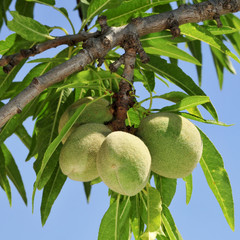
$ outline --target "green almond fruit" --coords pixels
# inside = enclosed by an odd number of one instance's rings
[[[160,175],[169,178],[183,178],[192,173],[197,164],[200,160],[202,154],[203,146],[200,134],[198,130],[193,123],[192,123],[187,119],[177,114],[166,112],[164,113],[156,113],[148,116],[142,120],[136,134],[142,139],[149,149],[152,159],[152,163],[151,170]]]
[[[141,139],[129,133],[124,132],[120,131],[116,131],[109,134],[103,142],[97,156],[97,168],[100,176],[104,183],[112,190],[123,195],[131,196],[135,195],[139,192],[145,187],[150,175],[151,157],[148,149]]]

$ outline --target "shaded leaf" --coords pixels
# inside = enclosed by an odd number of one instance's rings
[[[35,3],[31,2],[27,2],[24,0],[17,0],[15,6],[16,11],[21,15],[28,17],[33,18],[33,14],[34,6]]]
[[[203,144],[203,150],[202,157],[200,161],[201,166],[209,186],[216,198],[231,229],[234,230],[234,206],[231,185],[226,170],[224,169],[224,165],[222,157],[213,144],[205,134],[199,129],[202,138]]]
[[[5,160],[5,165],[6,173],[9,178],[15,186],[23,200],[26,205],[27,205],[27,198],[26,193],[22,179],[21,175],[17,166],[10,152],[4,143],[1,146],[1,151]]]
[[[50,213],[51,209],[61,190],[65,182],[67,177],[61,172],[59,165],[57,165],[55,171],[54,171],[52,176],[44,188],[42,197],[41,208],[41,217],[42,225],[44,225]]]
[[[5,161],[5,157],[1,148],[0,149],[0,179],[1,185],[7,196],[10,206],[12,205],[12,201],[11,190],[9,182],[7,178],[6,172]]]
[[[92,187],[91,182],[83,182],[84,188],[85,193],[88,204],[89,202],[91,190]]]
[[[197,40],[195,41],[191,41],[187,43],[190,50],[194,57],[202,64],[202,56],[201,45],[201,41]],[[201,87],[202,77],[202,67],[200,66],[196,66],[198,77],[198,82]]]
[[[156,174],[154,174],[154,179],[157,190],[160,192],[162,203],[163,203],[167,206],[169,206],[170,205],[173,198],[176,192],[177,180],[178,179],[172,179],[163,177]]]

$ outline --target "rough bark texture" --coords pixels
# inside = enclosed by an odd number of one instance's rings
[[[205,2],[193,5],[181,5],[178,9],[160,14],[138,19],[125,26],[117,27],[106,27],[99,37],[95,38],[89,38],[86,42],[83,50],[71,59],[54,68],[47,73],[33,80],[33,82],[21,93],[0,109],[0,128],[13,116],[18,113],[20,113],[24,106],[41,93],[46,88],[56,83],[61,81],[66,77],[75,72],[80,71],[88,64],[97,59],[101,59],[113,48],[122,44],[123,40],[133,32],[137,34],[140,37],[147,34],[161,31],[165,29],[170,29],[174,37],[180,34],[178,26],[187,23],[194,23],[201,22],[205,20],[214,19],[219,23],[219,16],[229,13],[240,11],[240,0],[211,0]]]

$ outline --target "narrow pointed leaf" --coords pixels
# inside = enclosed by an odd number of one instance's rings
[[[58,165],[55,170],[52,176],[44,188],[42,197],[41,208],[41,217],[42,225],[44,225],[50,213],[51,209],[61,190],[65,182],[67,177],[61,172],[59,165]]]
[[[196,24],[185,24],[180,26],[181,33],[193,39],[198,40],[205,42],[211,46],[214,47],[219,50],[228,55],[238,62],[240,63],[240,61],[238,57],[234,54],[226,47],[222,41],[221,41],[215,36],[205,28]]]
[[[84,188],[85,193],[88,204],[89,202],[91,190],[91,186],[92,188],[91,182],[83,182]]]
[[[172,200],[174,196],[176,191],[177,181],[176,179],[172,179],[163,177],[156,174],[154,174],[154,179],[156,187],[160,193],[161,198],[162,202],[163,203],[167,206],[169,206],[170,205]]]
[[[192,194],[193,185],[192,184],[192,174],[190,174],[190,175],[182,179],[185,181],[186,191],[186,204],[189,204]]]
[[[148,53],[161,56],[167,56],[173,58],[178,59],[192,63],[196,65],[200,66],[201,64],[197,59],[186,52],[182,50],[176,46],[172,44],[168,44],[165,40],[161,41],[158,40],[156,43],[153,41],[152,41],[145,46],[145,44],[143,44],[144,50]],[[161,42],[163,43],[158,43]]]
[[[191,96],[195,95],[199,95],[206,96],[206,95],[201,88],[197,86],[195,82],[177,66],[174,64],[170,64],[166,62],[167,61],[153,55],[151,55],[150,58],[150,62],[146,63],[148,64],[140,65],[144,68],[149,69],[164,77],[168,79],[186,92]],[[215,120],[219,120],[215,109],[211,103],[210,102],[203,105],[209,112],[213,117]]]
[[[113,203],[112,203],[107,211],[104,215],[101,222],[99,231],[98,240],[129,240],[129,233],[130,233],[129,229],[130,223],[129,221],[131,204],[129,198],[121,202],[120,201],[120,195],[119,195],[117,200]]]
[[[26,193],[22,179],[21,175],[17,166],[9,150],[8,149],[5,144],[2,144],[1,146],[1,150],[3,155],[5,159],[5,163],[6,173],[9,178],[15,186],[23,200],[26,205],[27,205],[27,198]]]
[[[0,99],[2,99],[2,97],[9,88],[10,87],[12,82],[19,71],[26,61],[27,60],[23,60],[23,61],[12,69],[10,73],[6,74],[3,71],[1,67],[0,72]]]
[[[53,5],[51,6],[55,5],[55,0],[27,0],[25,1],[31,2],[35,2],[44,4]]]
[[[7,178],[5,162],[5,157],[3,153],[1,147],[0,150],[0,179],[1,185],[7,196],[9,203],[10,207],[12,205],[12,201],[11,190],[9,182]]]
[[[147,232],[155,232],[159,231],[161,224],[161,215],[162,205],[161,198],[160,194],[158,190],[152,187],[147,187],[147,209],[148,207],[147,215],[148,219],[147,226]]]
[[[183,99],[179,102],[174,105],[165,107],[160,110],[161,112],[168,111],[179,111],[186,110],[186,109],[195,107],[199,105],[206,104],[204,103],[210,102],[209,97],[205,96],[190,96]]]
[[[137,17],[142,13],[155,6],[164,4],[174,1],[172,0],[161,0],[153,2],[154,1],[148,0],[140,0],[142,1],[136,0],[132,0],[130,1],[125,1],[120,5],[116,8],[108,10],[104,12],[104,16],[106,16],[108,20],[108,24],[111,25],[119,25],[117,26],[124,24],[130,19],[133,17]]]
[[[191,41],[187,43],[190,50],[194,57],[202,64],[202,56],[201,45],[201,41],[197,40],[195,41]],[[200,66],[196,66],[198,77],[198,82],[201,87],[202,77],[202,67]]]
[[[200,161],[201,166],[206,178],[208,184],[216,198],[231,229],[234,230],[234,206],[231,185],[226,170],[224,169],[224,165],[222,157],[213,144],[203,132],[199,130],[202,138],[203,144],[203,152],[202,157]]]
[[[16,12],[12,11],[11,14],[13,16],[13,20],[8,22],[8,25],[9,29],[15,32],[25,39],[29,41],[36,42],[40,42],[45,41],[49,39],[54,39],[54,38],[50,36],[47,28],[43,25],[35,20],[34,20],[31,18],[22,16],[17,13],[19,12]]]
[[[170,240],[182,240],[182,238],[174,222],[174,220],[168,208],[163,203],[162,210],[162,218],[163,224],[166,230],[168,236]]]

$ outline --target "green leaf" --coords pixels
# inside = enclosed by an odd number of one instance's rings
[[[131,198],[131,229],[136,240],[139,240],[140,238],[141,233],[144,231],[144,224],[140,216],[140,209],[139,194],[138,194]]]
[[[179,112],[181,113],[177,113],[184,117],[189,119],[197,121],[208,124],[212,124],[222,126],[228,127],[233,125],[231,124],[227,124],[219,121],[211,120],[207,120],[203,118],[198,115],[191,114],[183,112]]]
[[[197,40],[195,41],[191,41],[187,43],[190,50],[194,57],[202,64],[202,56],[201,45],[201,41]],[[200,66],[196,66],[198,77],[198,82],[201,87],[202,77],[202,67]]]
[[[88,204],[89,202],[91,190],[92,187],[91,182],[83,182],[84,188],[85,193]]]
[[[2,97],[11,85],[12,82],[19,71],[26,61],[27,60],[24,60],[16,66],[14,67],[13,68],[10,73],[6,74],[3,71],[1,67],[0,71],[0,99],[2,99]]]
[[[205,25],[207,26],[202,25],[200,26],[206,29],[206,30],[210,32],[214,35],[219,35],[230,34],[235,33],[239,31],[239,29],[233,27],[227,26],[218,27],[215,25],[216,26],[210,25]]]
[[[129,220],[130,214],[131,202],[129,196],[126,200],[120,201],[120,195],[118,195],[117,200],[113,203],[112,203],[107,211],[104,215],[101,222],[99,231],[98,240],[129,240],[130,232],[130,228],[129,230],[130,224]]]
[[[205,134],[199,129],[202,138],[203,144],[203,152],[202,157],[200,161],[201,166],[204,173],[209,186],[216,198],[230,227],[234,231],[234,206],[231,185],[226,170],[224,169],[224,165],[222,157],[213,144]]]
[[[116,8],[105,11],[103,15],[107,17],[108,23],[110,26],[115,25],[119,26],[120,25],[126,24],[131,18],[135,17],[135,18],[139,16],[142,13],[155,6],[164,4],[174,1],[172,0],[161,0],[153,2],[154,1],[148,0],[140,0],[142,1],[136,0],[132,0],[130,1],[125,1],[120,5]]]
[[[167,56],[173,58],[178,59],[192,63],[200,66],[201,64],[197,59],[186,52],[180,49],[176,46],[172,44],[167,41],[160,39],[156,39],[158,40],[152,40],[147,42],[143,41],[143,46],[145,51],[150,54]]]
[[[11,136],[27,117],[31,115],[35,106],[34,101],[34,100],[28,104],[23,110],[21,114],[18,114],[11,118],[5,125],[0,133],[0,145],[10,136]]]
[[[163,177],[156,174],[154,174],[154,179],[157,190],[161,193],[160,194],[162,202],[163,203],[167,206],[169,206],[170,205],[173,198],[176,192],[177,180],[178,179],[172,179]]]
[[[29,135],[27,131],[23,125],[20,126],[16,129],[15,133],[26,147],[29,149],[30,149],[32,143],[32,139],[30,135]]]
[[[3,153],[1,147],[0,150],[0,182],[3,187],[3,189],[5,192],[7,196],[10,206],[12,205],[11,194],[11,190],[9,182],[7,178],[6,171],[5,160],[6,162],[5,157]]]
[[[205,28],[199,25],[195,24],[185,24],[180,26],[181,34],[183,34],[191,38],[196,40],[200,40],[204,42],[230,56],[235,60],[240,63],[240,61],[238,57],[234,54],[224,45],[222,41],[220,41],[217,37],[212,34]]]
[[[41,208],[41,219],[42,225],[44,225],[50,213],[51,209],[61,190],[65,182],[67,177],[61,172],[59,165],[57,165],[55,171],[54,171],[52,176],[44,188],[42,197]]]
[[[147,227],[146,232],[158,232],[160,228],[161,224],[161,219],[162,203],[160,194],[158,190],[152,187],[147,186],[147,209],[148,207],[147,216]]]
[[[10,35],[5,39],[7,40],[4,40],[0,41],[0,54],[3,55],[12,47],[14,43],[16,38],[16,34],[15,33]]]
[[[49,39],[54,39],[54,38],[50,36],[47,28],[43,25],[36,21],[31,18],[22,16],[18,14],[18,12],[11,11],[11,15],[13,16],[13,20],[8,22],[7,26],[8,24],[9,29],[15,32],[21,36],[25,39],[29,41],[36,42],[41,42],[45,41]]]
[[[186,191],[186,204],[189,204],[192,194],[193,185],[192,184],[192,174],[190,174],[190,175],[182,179],[185,181]]]
[[[31,2],[35,2],[43,4],[52,5],[52,6],[55,5],[55,0],[27,0],[25,1]]]
[[[180,111],[195,107],[199,105],[206,104],[204,103],[210,102],[209,97],[205,96],[190,96],[183,99],[179,102],[174,105],[165,107],[160,110],[161,112],[168,111]]]
[[[151,70],[164,77],[168,79],[176,85],[192,96],[195,95],[199,95],[206,96],[206,95],[201,88],[196,85],[194,81],[177,66],[174,64],[170,64],[166,62],[167,61],[153,55],[150,56],[150,60],[151,61],[146,64],[142,64],[140,63],[142,67]],[[203,105],[209,112],[213,117],[215,120],[219,120],[215,109],[211,103],[210,102]]]
[[[166,230],[166,232],[170,240],[182,240],[182,238],[174,222],[174,220],[168,208],[163,203],[162,208],[162,221],[164,226]]]
[[[140,124],[141,120],[141,116],[139,112],[138,113],[137,109],[131,108],[127,111],[127,119],[125,121],[126,126],[130,126],[130,127],[134,126],[135,128],[139,128],[138,127]]]
[[[5,163],[6,173],[9,178],[15,186],[23,200],[26,205],[27,205],[27,200],[26,193],[22,179],[21,175],[17,166],[10,152],[4,143],[1,146],[1,151],[5,160]]]
[[[34,6],[35,3],[31,2],[27,2],[24,0],[17,0],[15,6],[16,11],[21,15],[28,17],[33,18],[33,14]]]
[[[135,69],[134,72],[134,81],[137,82],[137,81],[142,82],[144,86],[150,94],[151,93],[154,91],[155,85],[155,76],[153,71],[149,71],[145,70]]]

